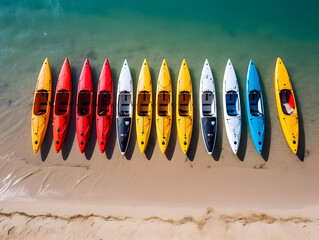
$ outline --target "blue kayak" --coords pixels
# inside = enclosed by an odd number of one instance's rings
[[[258,152],[261,154],[263,148],[265,128],[265,121],[264,110],[263,97],[259,77],[256,69],[252,59],[251,58],[248,68],[246,83],[246,95],[247,115],[250,131],[253,141]]]

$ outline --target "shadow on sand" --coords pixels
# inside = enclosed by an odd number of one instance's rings
[[[63,160],[67,160],[74,142],[76,131],[76,107],[77,89],[78,77],[79,77],[76,71],[72,67],[70,62],[72,81],[72,94],[71,113],[70,120],[68,129],[63,147],[61,153],[62,151],[62,156]]]
[[[174,79],[176,79],[176,76],[173,71],[172,72],[170,68],[170,73],[172,88],[172,120],[171,133],[169,143],[166,150],[165,155],[167,159],[167,160],[171,161],[175,150],[176,144],[177,133],[176,122],[176,102],[175,104],[176,98],[176,92],[174,86],[175,86],[174,82],[175,83]]]
[[[296,92],[294,89],[294,94],[297,107],[299,124],[299,143],[297,153],[297,157],[301,160],[299,161],[304,161],[305,155],[305,137],[304,124],[302,115],[302,111],[300,107],[300,103]]]
[[[96,111],[96,101],[95,103],[96,98],[96,94],[97,84],[99,77],[99,73],[96,68],[91,66],[92,77],[93,83],[93,109],[92,122],[90,136],[88,142],[88,144],[84,153],[87,160],[91,160],[95,147],[97,141],[96,126],[96,115],[95,117]]]
[[[117,83],[119,82],[114,80],[119,78],[116,70],[112,68],[111,67],[113,86],[113,117],[112,121],[111,130],[108,142],[106,147],[105,154],[108,160],[111,160],[113,155],[115,146],[117,139],[116,118],[116,110],[117,102],[116,104],[117,98]]]
[[[264,107],[265,121],[265,130],[264,143],[261,155],[264,160],[267,161],[268,161],[270,148],[271,142],[271,124],[269,106],[268,99],[262,79],[261,75],[259,73],[260,82],[262,91]]]
[[[219,81],[216,81],[216,78],[214,78],[215,88],[216,99],[217,115],[217,127],[216,140],[214,150],[212,154],[212,158],[213,157],[215,161],[219,161],[222,149],[223,135],[223,113],[222,115],[223,109],[222,102],[221,100],[223,96],[222,93],[219,97],[217,93],[219,88]],[[217,76],[216,75],[212,69],[213,76]],[[221,81],[220,81],[221,83],[223,82]]]
[[[41,159],[43,162],[46,161],[47,158],[51,148],[53,140],[53,127],[52,123],[53,117],[53,110],[55,91],[57,80],[55,82],[55,79],[58,79],[58,74],[57,70],[53,67],[51,67],[52,81],[52,87],[51,102],[50,107],[51,105],[49,120],[47,128],[46,134],[42,143],[42,145],[40,149],[41,155]]]
[[[134,96],[135,96],[136,90],[136,85],[134,84],[134,80],[136,75],[136,71],[134,69],[130,69],[133,83],[133,104],[132,122],[130,138],[128,142],[128,146],[126,152],[125,151],[125,156],[127,160],[131,160],[135,148],[137,135],[136,135],[135,116],[135,102],[136,100]]]
[[[148,143],[146,148],[145,151],[145,155],[148,160],[151,160],[155,147],[157,141],[156,124],[156,90],[157,78],[155,75],[154,69],[150,67],[150,71],[152,82],[152,121],[151,130]],[[155,88],[155,92],[154,90]]]
[[[241,86],[240,82],[242,81],[239,76],[240,75],[236,74],[238,81],[239,90],[241,109],[241,123],[242,121],[241,135],[240,144],[238,149],[237,156],[241,161],[244,161],[245,156],[247,147],[247,117],[245,101],[243,101],[245,98],[245,93],[244,89],[241,88]]]
[[[193,127],[192,136],[189,148],[187,154],[188,159],[191,161],[193,161],[194,160],[197,149],[198,140],[200,128],[199,130],[199,113],[197,101],[198,97],[198,86],[194,84],[200,83],[199,82],[194,80],[196,79],[194,76],[193,72],[191,68],[189,68],[190,75],[192,80],[193,102]]]

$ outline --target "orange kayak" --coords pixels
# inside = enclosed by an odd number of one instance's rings
[[[46,58],[43,64],[39,74],[35,90],[34,98],[33,103],[31,123],[31,129],[32,141],[34,153],[37,153],[41,146],[46,133],[49,120],[50,116],[51,94],[52,90],[52,77],[49,62],[47,58]]]

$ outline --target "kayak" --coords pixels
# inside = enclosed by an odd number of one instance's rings
[[[212,72],[208,60],[206,59],[202,70],[200,84],[199,99],[199,103],[201,124],[203,139],[204,140],[206,149],[209,154],[213,153],[216,140],[217,126],[217,116],[216,97],[215,86]]]
[[[166,151],[170,138],[172,123],[172,88],[170,75],[166,60],[164,59],[161,67],[157,83],[156,102],[156,127],[158,140],[161,151],[163,154]]]
[[[99,146],[101,153],[104,152],[108,142],[111,130],[113,114],[113,84],[111,70],[109,64],[108,59],[106,59],[103,65],[100,76],[98,84],[97,92],[96,107],[96,124],[97,138]]]
[[[288,144],[293,152],[296,154],[298,149],[299,137],[299,128],[298,115],[297,108],[295,100],[294,93],[290,79],[288,73],[284,64],[280,58],[278,58],[276,63],[275,76],[275,93],[277,106],[278,114],[282,128],[284,134]]]
[[[72,92],[72,80],[69,62],[67,57],[62,66],[57,83],[55,96],[54,100],[53,121],[53,136],[55,147],[57,154],[63,146],[64,142],[67,132],[69,124],[71,112]]]
[[[238,83],[237,78],[232,64],[229,58],[226,66],[224,75],[223,86],[223,103],[224,115],[225,127],[228,139],[233,152],[237,154],[240,142],[241,134],[241,112],[240,99]]]
[[[192,84],[190,75],[188,67],[185,59],[184,59],[181,66],[179,74],[177,83],[176,106],[176,117],[177,129],[179,140],[183,153],[186,154],[188,150],[191,141],[193,126],[193,99]]]
[[[263,148],[265,129],[265,118],[264,111],[263,96],[259,78],[256,68],[252,59],[251,59],[249,63],[246,82],[246,100],[247,116],[251,135],[255,146],[259,154],[261,154]]]
[[[90,135],[91,127],[92,123],[93,109],[93,84],[91,70],[88,58],[86,59],[82,69],[78,84],[77,94],[76,109],[76,129],[79,148],[81,153],[85,151]]]
[[[136,109],[136,124],[137,140],[141,152],[144,153],[147,146],[151,130],[152,118],[152,83],[149,69],[148,64],[146,59],[145,59],[141,68],[137,86]]]
[[[120,74],[117,91],[117,101],[116,114],[117,122],[116,120],[117,128],[117,136],[121,154],[125,154],[127,149],[130,137],[132,123],[133,105],[133,90],[132,79],[128,63],[125,58]]]
[[[31,131],[32,141],[34,153],[37,153],[41,146],[46,133],[49,120],[50,116],[50,109],[52,89],[52,76],[49,63],[48,58],[46,58],[43,64],[39,74],[36,86],[35,91],[32,110],[31,125]]]

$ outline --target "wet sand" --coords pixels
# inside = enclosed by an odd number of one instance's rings
[[[218,124],[218,136],[217,145],[213,157],[206,153],[200,130],[199,120],[195,118],[194,133],[188,156],[182,153],[176,134],[175,119],[173,122],[172,135],[166,154],[161,154],[157,141],[154,124],[146,154],[141,154],[136,143],[136,131],[134,123],[127,153],[123,157],[119,152],[114,124],[106,154],[101,154],[96,143],[95,123],[93,126],[89,145],[84,155],[80,154],[75,134],[75,120],[72,116],[68,134],[64,148],[61,153],[56,154],[52,140],[52,125],[49,125],[48,132],[41,150],[38,154],[33,154],[30,142],[22,139],[30,139],[29,127],[18,129],[6,137],[7,141],[18,142],[21,147],[1,145],[2,153],[0,167],[0,205],[1,209],[0,218],[1,237],[11,239],[52,239],[61,236],[73,239],[111,239],[166,239],[170,237],[174,239],[260,239],[314,239],[319,237],[318,221],[319,193],[317,189],[319,165],[319,156],[315,141],[311,141],[316,135],[309,135],[303,161],[291,152],[283,136],[278,121],[267,120],[269,132],[264,151],[267,157],[259,156],[253,145],[246,122],[243,129],[241,147],[241,156],[233,155],[228,142],[222,120]],[[13,101],[11,105],[21,104],[27,107],[22,108],[21,119],[11,120],[29,123],[30,100]],[[21,139],[10,139],[18,134]],[[218,102],[219,114],[222,108]],[[152,78],[157,79],[152,70]],[[92,69],[96,76],[98,70]],[[268,107],[265,101],[266,112]]]

